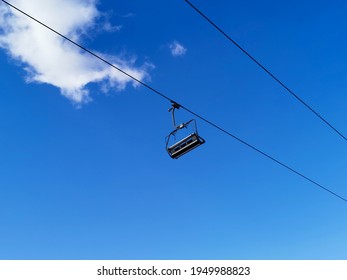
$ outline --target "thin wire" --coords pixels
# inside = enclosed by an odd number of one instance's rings
[[[236,140],[269,159],[283,167],[313,184],[325,191],[347,203],[347,199],[334,192],[306,176],[285,164],[264,152],[252,145],[241,139],[219,126],[198,114],[186,107],[174,101],[170,98],[152,87],[134,77],[123,70],[119,68],[105,59],[86,48],[77,43],[48,26],[40,21],[11,4],[6,1],[0,0],[14,9],[38,23],[56,34],[80,48],[103,62],[119,71],[140,84],[144,86],[148,89],[169,101],[174,104],[179,104],[180,107],[198,118]]]
[[[181,105],[181,107],[193,115],[194,115],[200,119],[224,133],[235,139],[248,147],[264,156],[285,168],[299,176],[303,178],[320,188],[339,198],[347,203],[347,199],[341,196],[320,184],[299,172],[278,160],[273,157],[241,139],[219,126],[194,112],[185,107]]]
[[[202,12],[188,0],[185,0],[186,4],[187,3],[198,13],[223,35],[238,48],[262,69],[272,78],[278,83],[288,92],[308,109],[313,113],[322,121],[346,141],[347,141],[347,137],[345,136],[337,129],[324,118],[316,111],[301,98],[296,94],[281,81],[264,66],[253,56],[242,47],[234,40],[219,27],[210,19]]]

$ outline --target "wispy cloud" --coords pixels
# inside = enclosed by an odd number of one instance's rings
[[[46,83],[59,88],[62,95],[77,103],[82,103],[90,100],[90,93],[87,87],[88,84],[97,82],[102,84],[103,89],[115,88],[122,91],[129,82],[136,86],[131,79],[118,71],[92,57],[41,26],[4,5],[0,5],[0,47],[6,50],[11,57],[21,62],[27,74],[26,81],[31,82]],[[82,36],[95,27],[100,13],[97,9],[96,4],[97,0],[19,0],[11,0],[13,4],[65,35],[80,43]],[[135,59],[128,59],[118,56],[98,53],[120,68],[132,75],[139,80],[145,79],[148,75],[148,66],[135,67]],[[113,27],[106,23],[103,28],[108,32]]]
[[[120,15],[118,16],[125,18],[131,18],[137,16],[133,13],[129,12],[130,13]]]
[[[175,41],[170,44],[169,45],[170,51],[171,49],[171,54],[175,57],[181,56],[186,55],[184,54],[188,51],[187,50],[183,45],[182,46],[179,42]]]
[[[103,30],[104,30],[108,32],[116,32],[120,31],[123,27],[122,25],[113,25],[108,22],[105,22],[103,25]]]

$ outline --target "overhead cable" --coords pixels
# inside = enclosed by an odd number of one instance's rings
[[[342,200],[347,203],[347,199],[326,187],[320,184],[301,173],[292,168],[259,149],[236,136],[231,133],[225,129],[193,111],[179,103],[174,101],[166,95],[157,90],[138,79],[116,66],[110,62],[81,45],[50,27],[40,21],[32,16],[6,1],[0,0],[4,3],[43,26],[81,49],[110,66],[119,71],[133,80],[142,85],[151,91],[164,98],[172,103],[179,104],[181,108],[185,110],[208,124],[227,135],[233,138],[248,147],[260,154],[290,171],[295,174],[308,181],[321,189]]]
[[[301,98],[296,94],[278,78],[273,74],[262,64],[253,56],[247,51],[242,47],[216,24],[200,10],[188,0],[184,1],[189,4],[192,8],[206,20],[225,37],[239,49],[263,70],[273,79],[279,84],[289,93],[296,99],[301,103],[310,111],[315,115],[336,133],[346,141],[347,141],[347,137],[329,122],[320,114]]]

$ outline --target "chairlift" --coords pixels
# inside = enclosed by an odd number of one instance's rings
[[[185,123],[181,123],[177,127],[175,119],[175,109],[179,109],[180,105],[172,101],[172,107],[168,110],[172,112],[172,119],[173,125],[175,129],[166,137],[166,149],[168,153],[171,158],[176,159],[185,154],[189,152],[199,146],[205,143],[205,140],[199,136],[195,119],[193,119]],[[189,134],[178,141],[176,139],[177,133],[183,130],[187,130]],[[190,129],[190,134],[189,132]]]

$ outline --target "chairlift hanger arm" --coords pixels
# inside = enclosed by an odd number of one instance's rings
[[[171,110],[172,114],[172,119],[173,125],[176,129],[181,127],[182,125],[177,126],[176,124],[175,115],[175,109],[178,109],[182,106],[177,103],[173,101],[171,101],[172,105],[173,106],[169,109],[169,113]]]

